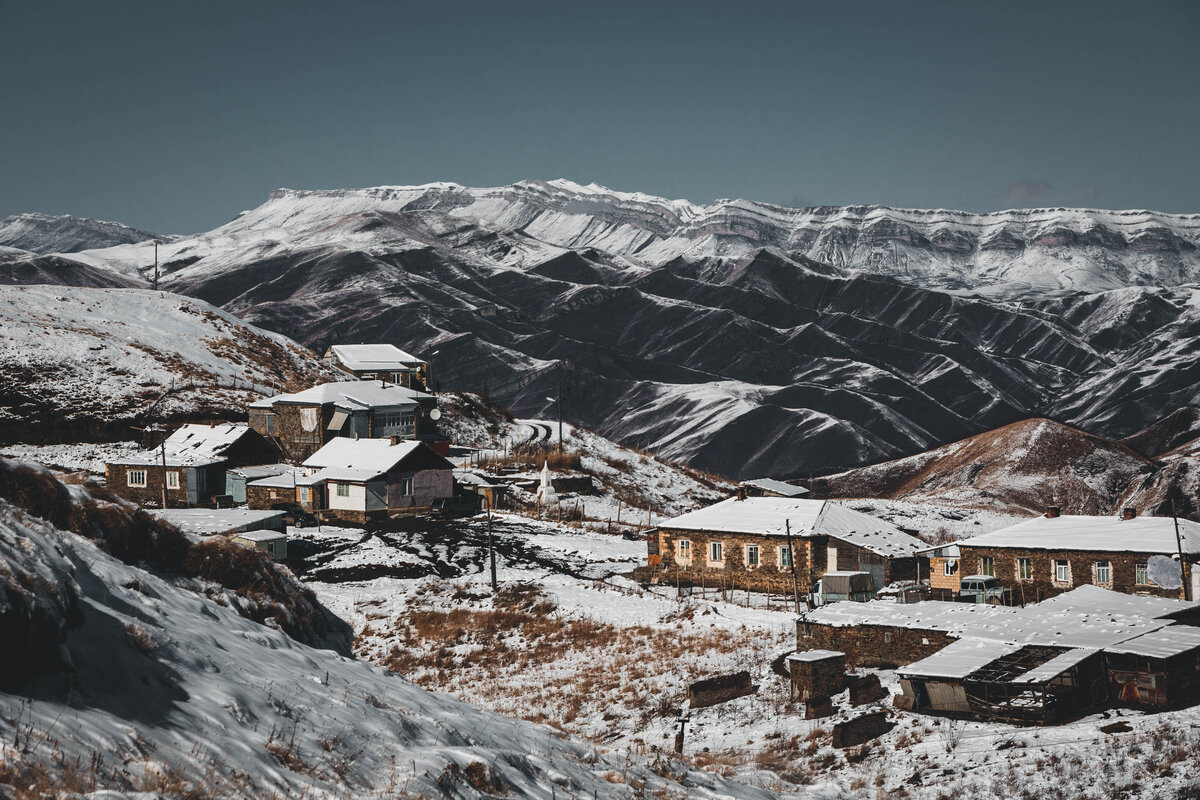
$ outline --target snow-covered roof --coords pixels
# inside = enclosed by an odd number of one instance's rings
[[[1098,650],[1086,648],[1073,648],[1065,651],[1036,667],[1017,677],[1012,679],[1011,683],[1040,683],[1051,680],[1064,672],[1068,669],[1081,663],[1088,658],[1097,654]]]
[[[243,508],[221,509],[192,508],[194,509],[161,509],[149,511],[155,516],[187,532],[204,535],[246,531],[274,524],[282,525],[285,514],[281,511],[253,510]]]
[[[787,661],[812,662],[842,657],[844,653],[840,651],[821,649],[812,649],[814,650],[799,651],[788,656]]]
[[[785,497],[798,497],[809,493],[809,490],[804,487],[789,484],[778,480],[767,478],[761,478],[742,481],[742,485],[751,487],[766,491],[775,493]]]
[[[233,468],[227,470],[227,473],[253,480],[281,475],[294,468],[287,464],[273,464],[271,465],[261,465]]]
[[[332,469],[368,472],[374,475],[386,473],[414,452],[423,446],[422,442],[412,441],[404,441],[393,445],[389,439],[354,439],[339,437],[332,440],[303,462],[303,466],[324,471]]]
[[[1064,550],[1172,554],[1178,551],[1174,519],[1165,517],[1139,516],[1129,520],[1109,516],[1062,515],[1054,518],[1042,516],[995,531],[958,542],[960,547],[1020,548],[1042,550]],[[1184,553],[1200,554],[1200,523],[1179,519],[1178,524]]]
[[[659,528],[708,532],[739,533],[753,535],[784,536],[789,522],[792,535],[803,537],[823,535],[833,537],[884,556],[895,557],[912,555],[925,546],[923,542],[903,532],[895,525],[834,502],[811,499],[772,497],[749,497],[742,500],[730,498],[704,508],[661,522]]]
[[[356,371],[402,369],[425,364],[426,362],[390,344],[353,344],[349,345],[334,345],[329,348],[330,352],[345,369]]]
[[[217,425],[186,424],[170,435],[163,444],[167,466],[200,466],[219,463],[225,460],[228,448],[251,431],[245,423],[226,423]],[[114,463],[138,465],[160,465],[163,455],[158,448],[139,452]]]
[[[1104,648],[1109,652],[1136,655],[1152,658],[1165,659],[1200,647],[1200,628],[1186,625],[1170,625]]]
[[[238,538],[255,542],[265,542],[283,540],[287,539],[286,533],[277,531],[261,530],[239,532],[234,538]]]
[[[354,380],[325,383],[296,393],[282,394],[256,401],[251,407],[266,408],[279,404],[325,405],[331,403],[351,410],[381,407],[414,406],[425,400],[433,401],[432,395],[382,381],[364,381]]]
[[[1023,645],[1009,642],[969,637],[955,641],[932,655],[901,668],[898,673],[905,676],[943,678],[964,678],[998,658],[1015,652],[1021,649]]]
[[[328,468],[320,470],[311,477],[317,482],[325,481],[359,483],[366,482],[381,477],[386,474],[386,470],[370,469]]]
[[[1174,630],[1185,630],[1189,642],[1192,630],[1200,634],[1200,628],[1175,624],[1166,614],[1194,607],[1195,603],[1129,596],[1093,586],[1082,586],[1053,599],[1021,608],[936,601],[903,604],[887,601],[833,603],[801,614],[800,621],[835,626],[874,625],[943,632],[953,637],[1070,648],[1102,649],[1116,652],[1113,648],[1118,645],[1141,647],[1144,654],[1153,657],[1163,649],[1154,637],[1144,639],[1141,645],[1129,644],[1140,637],[1169,628],[1164,634],[1169,640]]]
[[[302,479],[297,468],[289,467],[286,471],[254,480],[248,480],[247,487],[291,488],[295,485],[300,485]]]

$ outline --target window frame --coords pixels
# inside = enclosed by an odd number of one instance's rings
[[[690,562],[692,558],[691,539],[681,538],[676,540],[675,545],[676,558],[682,561]]]
[[[1094,585],[1103,586],[1112,586],[1112,564],[1111,560],[1096,560],[1093,564],[1093,579]],[[1106,576],[1102,579],[1102,573]]]
[[[783,546],[779,546],[777,556],[779,567],[785,569],[790,569],[793,565],[792,557],[793,553],[791,548],[785,545]]]
[[[335,496],[341,498],[350,498],[349,483],[339,482],[335,484]]]
[[[760,545],[748,543],[744,545],[744,556],[746,568],[755,568],[761,566],[761,550]],[[751,553],[753,553],[753,561],[751,558]]]
[[[146,488],[148,485],[148,471],[145,467],[140,469],[127,469],[127,486],[135,488]],[[140,481],[134,478],[140,475]]]
[[[1135,564],[1135,585],[1140,586],[1150,586],[1150,581],[1148,575],[1148,562],[1139,562]]]
[[[1070,561],[1067,559],[1052,559],[1054,569],[1053,574],[1054,578],[1053,582],[1057,584],[1071,584],[1071,574]],[[1065,574],[1065,578],[1060,578],[1060,569],[1063,570],[1063,574]]]
[[[170,490],[177,490],[181,488],[180,473],[178,470],[167,470],[165,480],[166,488]]]
[[[943,560],[943,577],[953,577],[958,570],[958,559],[954,558],[948,558]]]
[[[992,556],[980,556],[979,574],[990,577],[995,577],[995,558]]]
[[[1033,581],[1032,558],[1020,557],[1016,559],[1016,576],[1018,581]]]
[[[723,541],[710,541],[708,544],[707,559],[708,563],[713,564],[724,564],[724,552]]]

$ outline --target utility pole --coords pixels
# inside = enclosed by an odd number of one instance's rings
[[[562,383],[560,378],[557,383],[557,399],[558,421],[558,452],[561,459],[563,449],[563,425],[562,402]]]
[[[487,498],[488,518],[488,543],[490,563],[491,581],[493,592],[497,591],[497,573],[492,526],[492,506],[490,498]]]
[[[795,611],[798,615],[800,613],[799,606],[798,580],[796,571],[794,550],[792,544],[792,538],[790,532],[790,520],[785,520],[785,527],[791,574],[793,584]]]
[[[1173,497],[1171,500],[1171,507],[1175,533],[1180,561],[1181,577],[1183,585],[1183,596],[1186,601],[1192,600],[1189,583],[1189,576],[1182,546],[1181,535],[1179,529],[1176,505]]]
[[[158,250],[158,241],[154,240],[154,272],[153,289],[158,291],[159,285],[159,273]],[[165,474],[164,479],[165,481]]]
[[[168,507],[167,476],[167,467],[165,453],[165,435],[160,441],[160,452],[162,468],[162,507],[165,511]]]

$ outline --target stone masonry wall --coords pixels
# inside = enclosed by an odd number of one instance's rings
[[[141,466],[118,464],[108,464],[105,471],[107,488],[119,496],[141,505],[157,507],[161,506],[164,472],[161,465],[151,465]],[[188,506],[188,482],[186,469],[168,466],[167,472],[179,472],[179,489],[168,489],[168,506],[175,508],[183,508]],[[145,487],[132,487],[128,485],[128,474],[129,470],[145,470],[147,479]]]
[[[919,629],[908,629],[876,625],[839,627],[801,621],[797,622],[797,650],[826,649],[845,652],[847,663],[864,667],[895,668],[927,657],[947,646],[954,640],[943,632]]]
[[[658,533],[659,553],[662,557],[659,575],[663,584],[679,583],[684,586],[732,587],[790,595],[793,591],[792,568],[780,565],[779,548],[787,546],[786,537],[661,529]],[[819,550],[820,562],[816,565],[820,570],[814,578],[814,539],[792,537],[798,587],[801,593],[808,593],[815,578],[824,572],[824,544],[822,539]],[[722,542],[724,559],[722,564],[709,563],[709,543],[715,541]],[[756,567],[747,567],[746,560],[746,545],[758,545],[760,564]],[[689,540],[691,556],[689,561],[681,563],[678,557],[678,540]]]
[[[1012,589],[1016,602],[1033,603],[1086,584],[1094,584],[1110,590],[1131,594],[1146,594],[1174,598],[1183,598],[1183,589],[1168,590],[1152,584],[1136,584],[1135,579],[1136,564],[1146,564],[1151,554],[1133,553],[1076,551],[1057,551],[999,548],[961,547],[960,573],[967,575],[980,573],[982,557],[994,558],[994,575],[1007,587]],[[1104,584],[1096,583],[1095,566],[1096,561],[1109,561],[1111,581]],[[1055,560],[1066,560],[1069,565],[1069,582],[1055,581]],[[1018,561],[1022,558],[1029,558],[1032,570],[1030,579],[1022,580],[1018,573]]]

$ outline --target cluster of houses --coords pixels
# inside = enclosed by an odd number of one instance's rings
[[[894,525],[833,501],[809,499],[803,489],[768,480],[743,483],[737,496],[663,522],[649,533],[649,581],[682,586],[724,586],[796,597],[798,646],[791,672],[796,688],[817,708],[858,679],[846,673],[846,667],[896,669],[902,691],[892,701],[901,708],[1025,724],[1050,724],[1112,706],[1160,708],[1198,702],[1200,691],[1200,524],[1184,519],[1139,516],[1131,508],[1114,517],[1065,515],[1053,506],[1043,515],[996,531],[933,547]]]
[[[158,507],[164,517],[192,525],[192,530],[242,535],[277,528],[283,512],[299,512],[360,522],[428,509],[435,500],[453,496],[456,491],[448,439],[439,431],[436,398],[425,391],[426,363],[388,344],[331,346],[324,358],[344,371],[347,379],[263,399],[248,406],[248,423],[186,424],[149,449],[105,464],[108,489],[139,504]],[[275,554],[279,547],[273,542],[270,547],[255,544]],[[181,513],[206,508],[210,513]],[[255,516],[245,512],[271,512]]]

